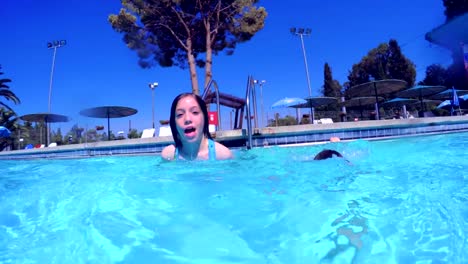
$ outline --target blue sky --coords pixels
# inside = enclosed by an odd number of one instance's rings
[[[191,91],[188,69],[162,68],[142,69],[137,64],[137,55],[126,47],[122,40],[122,35],[113,30],[107,20],[108,15],[118,13],[121,1],[71,0],[67,1],[51,0],[17,0],[1,2],[0,19],[2,26],[0,46],[0,63],[5,74],[1,77],[13,79],[10,87],[23,102],[19,105],[11,105],[19,115],[47,112],[53,50],[47,48],[47,43],[54,40],[67,40],[67,45],[57,50],[52,91],[51,112],[71,116],[71,122],[54,124],[53,129],[60,127],[65,134],[74,123],[87,129],[99,125],[107,126],[107,120],[80,116],[79,111],[91,107],[106,105],[118,105],[136,108],[139,112],[132,117],[111,119],[111,128],[115,133],[120,130],[128,131],[129,126],[141,130],[152,126],[152,98],[148,82],[158,82],[159,86],[155,91],[155,120],[168,119],[171,101],[178,93]],[[269,107],[276,101],[285,97],[308,97],[308,90],[300,39],[289,32],[290,27],[305,27],[313,29],[311,35],[304,38],[313,97],[319,95],[323,81],[323,66],[327,61],[332,69],[334,78],[342,83],[346,81],[349,70],[371,49],[392,38],[398,40],[404,54],[417,65],[417,81],[424,79],[426,67],[432,63],[451,64],[450,54],[445,50],[426,41],[423,34],[445,22],[442,0],[384,0],[336,1],[295,0],[291,1],[263,1],[259,3],[269,12],[264,29],[248,42],[239,45],[232,56],[221,55],[214,58],[213,74],[222,92],[245,98],[247,76],[252,75],[255,79],[266,80],[263,90],[263,100],[265,116],[272,117],[275,112],[294,115],[294,110],[273,110]],[[222,128],[229,129],[230,109],[222,108]],[[203,71],[199,71],[199,83],[203,83]],[[258,95],[258,111],[260,115],[260,95]]]

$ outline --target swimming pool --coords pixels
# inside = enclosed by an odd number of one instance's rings
[[[307,263],[468,263],[468,152],[468,133],[458,133],[433,136],[414,137],[370,142],[362,140],[301,147],[270,147],[236,152],[236,160],[215,162],[161,162],[159,157],[149,156],[54,160],[0,161],[0,263]],[[324,148],[332,148],[341,152],[350,163],[338,158],[320,161],[313,161],[314,155]]]

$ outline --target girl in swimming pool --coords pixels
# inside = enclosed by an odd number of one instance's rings
[[[192,93],[184,93],[177,96],[172,103],[170,117],[170,125],[172,134],[174,139],[175,145],[170,145],[164,148],[161,154],[162,158],[166,160],[175,160],[179,159],[186,160],[219,160],[230,159],[234,156],[228,148],[212,139],[208,129],[208,113],[206,105],[201,97]]]

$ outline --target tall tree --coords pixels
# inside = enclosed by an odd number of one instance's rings
[[[389,43],[381,43],[378,47],[373,49],[365,56],[361,60],[358,64],[354,64],[351,71],[348,76],[349,83],[349,87],[368,82],[372,80],[395,79],[400,79],[406,81],[409,86],[413,86],[415,81],[416,73],[414,62],[412,62],[402,54],[401,50],[396,40],[390,40]]]
[[[342,88],[338,81],[333,79],[332,71],[331,68],[328,63],[324,63],[324,79],[323,92],[324,96],[329,97],[334,97],[338,98],[341,97],[341,88]]]
[[[204,85],[206,86],[212,78],[212,68],[213,56],[224,50],[228,56],[232,54],[237,44],[250,40],[256,33],[264,27],[264,21],[267,15],[264,8],[255,6],[258,0],[128,0],[122,0],[123,7],[117,15],[113,14],[109,16],[109,21],[116,32],[124,33],[124,41],[130,49],[135,50],[139,57],[139,65],[144,68],[149,68],[157,64],[163,67],[177,66],[184,69],[188,66],[193,92],[199,94],[198,78],[196,70],[196,66],[205,68],[205,76]],[[199,56],[205,52],[205,59]]]
[[[409,86],[413,86],[415,81],[416,75],[416,71],[414,63],[412,62],[402,54],[401,49],[396,40],[391,39],[388,44],[388,48],[386,56],[387,56],[387,65],[386,65],[388,72],[388,77],[394,79],[405,80]]]
[[[8,85],[6,84],[12,81],[9,79],[2,79],[1,76],[0,77],[0,97],[2,97],[8,100],[13,102],[14,104],[18,104],[20,103],[20,99],[10,90]],[[0,106],[2,106],[11,111],[14,113],[14,110],[9,107],[8,105],[1,101],[0,102]],[[3,75],[3,72],[1,72],[1,64],[0,67],[0,74],[1,75]]]
[[[342,87],[338,81],[333,79],[332,71],[331,68],[328,63],[324,63],[324,79],[323,92],[324,96],[329,97],[333,97],[337,98],[337,102],[332,104],[328,105],[328,109],[331,110],[335,110],[339,109],[338,101],[339,102],[340,102],[341,94]]]
[[[0,152],[8,146],[12,146],[14,142],[16,132],[18,131],[19,127],[17,121],[18,118],[14,112],[10,110],[6,109],[2,107],[1,109],[0,107],[0,126],[6,127],[6,128],[10,130],[11,134],[9,137],[0,137]]]
[[[431,64],[433,65],[429,65],[426,69],[426,74],[425,78],[421,81],[418,83],[421,85],[442,85],[447,87],[451,87],[452,85],[450,84],[448,72],[446,68],[439,64]]]
[[[446,17],[446,21],[449,21],[455,17],[465,13],[468,12],[468,0],[443,0],[443,4],[445,8],[445,9],[444,13]]]
[[[62,133],[60,128],[58,128],[57,131],[52,131],[51,142],[54,142],[58,144],[58,145],[62,145],[63,141],[63,138]]]

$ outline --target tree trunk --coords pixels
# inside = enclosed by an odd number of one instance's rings
[[[187,57],[189,65],[190,72],[190,76],[192,87],[192,92],[195,94],[199,95],[198,79],[197,76],[195,60],[194,56],[192,52],[192,43],[190,38],[188,38],[187,41]]]
[[[206,52],[205,77],[204,88],[207,88],[208,83],[212,80],[213,75],[212,74],[212,43],[210,31],[211,31],[210,25],[208,22],[206,25]]]

